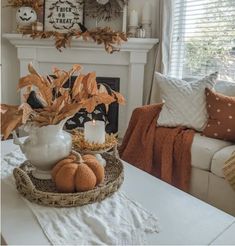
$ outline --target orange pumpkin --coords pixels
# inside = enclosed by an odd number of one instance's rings
[[[57,191],[62,192],[69,193],[79,191],[87,191],[93,189],[95,186],[100,184],[104,179],[104,167],[96,160],[95,156],[89,155],[85,155],[82,157],[79,155],[71,154],[66,158],[60,161],[56,164],[52,170],[52,178],[56,185]]]

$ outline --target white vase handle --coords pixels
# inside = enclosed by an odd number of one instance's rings
[[[19,139],[15,131],[12,132],[13,138],[13,142],[15,145],[19,145],[22,152],[24,153],[23,148],[24,150],[23,145],[23,144]]]

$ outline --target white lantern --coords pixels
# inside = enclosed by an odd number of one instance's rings
[[[36,12],[33,8],[29,7],[23,7],[25,6],[18,8],[16,14],[16,21],[18,25],[23,27],[24,26],[30,26],[37,20],[37,16]]]

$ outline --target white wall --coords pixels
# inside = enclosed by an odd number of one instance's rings
[[[157,9],[159,5],[159,0],[130,0],[129,8],[129,12],[133,9],[137,10],[139,15],[139,23],[141,22],[143,6],[146,1],[150,2],[150,3],[152,7],[152,36],[155,38],[157,38],[157,30],[156,26],[158,19],[157,13],[158,13]],[[155,60],[155,58],[157,46],[156,46],[149,52],[148,57],[147,63],[145,67],[145,80],[143,94],[143,103],[145,104],[147,101],[150,88],[152,80],[153,70],[154,69],[153,64]]]
[[[19,61],[18,63],[16,48],[10,44],[7,40],[2,39],[2,70],[1,97],[1,101],[4,103],[14,104],[18,104],[20,100],[19,93],[16,92],[16,86],[18,82],[19,76]],[[15,11],[8,7],[9,8],[2,8],[2,14],[1,18],[2,22],[2,33],[7,33],[12,32],[15,28],[15,24],[14,17]],[[146,100],[148,89],[150,82],[151,74],[151,62],[153,59],[154,54],[154,50],[148,55],[148,63],[146,66],[146,77],[144,93],[144,101]],[[141,17],[143,6],[146,0],[130,0],[129,11],[133,9],[137,10],[139,14],[139,22],[141,21]],[[153,30],[153,37],[156,37],[155,22],[156,24],[156,16],[154,13],[154,9],[156,9],[158,4],[158,0],[148,0],[151,4],[153,8],[152,16],[153,22],[152,26]],[[2,6],[6,6],[7,0],[2,0]]]
[[[19,76],[19,61],[18,63],[16,48],[10,44],[7,40],[3,39],[2,40],[2,50],[1,54],[2,64],[1,89],[1,100],[3,103],[14,104],[18,104],[20,99],[19,95],[20,94],[16,92],[16,87],[18,82]],[[2,11],[1,18],[2,29],[2,33],[12,32],[13,28],[14,28],[13,19],[14,11],[13,9],[9,7],[5,7],[3,8],[7,4],[7,0],[2,0]]]

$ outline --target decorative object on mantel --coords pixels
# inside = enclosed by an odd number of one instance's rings
[[[138,26],[130,26],[129,24],[128,29],[128,36],[132,38],[136,37],[137,31]]]
[[[34,22],[32,25],[32,32],[38,32],[39,30],[39,32],[43,31],[43,24],[40,22]]]
[[[144,28],[140,26],[140,27],[137,28],[137,30],[136,37],[139,38],[145,38],[146,34],[146,32]]]
[[[147,23],[145,22],[149,23],[150,19],[151,21],[152,13],[151,15],[152,11],[150,2],[146,1],[145,1],[142,14],[142,23]]]
[[[37,15],[41,10],[43,6],[43,1],[41,0],[8,0],[8,5],[6,6],[10,6],[16,8],[17,8],[16,14],[17,30],[20,32],[24,31],[29,32],[33,31],[32,30],[32,24],[36,22],[37,20]]]
[[[121,32],[117,32],[113,30],[108,27],[104,28],[98,28],[88,31],[84,32],[78,31],[71,31],[67,33],[51,32],[35,32],[29,35],[34,39],[37,38],[43,39],[47,39],[53,37],[55,41],[55,47],[60,51],[64,48],[70,47],[71,45],[72,38],[83,38],[84,41],[88,41],[90,40],[95,42],[99,45],[104,43],[105,49],[110,54],[121,49],[118,48],[114,46],[117,45],[121,45],[122,41],[126,42],[127,41],[127,37],[125,33]],[[30,33],[24,32],[23,31],[23,35],[26,35]]]
[[[86,0],[85,3],[86,15],[93,18],[97,18],[98,21],[102,20],[107,21],[113,20],[118,17],[120,16],[121,12],[125,6],[126,5],[128,4],[128,0]]]
[[[83,24],[83,14],[84,2],[80,0],[45,0],[44,3],[44,30],[47,31],[52,31],[67,32],[71,30],[80,30],[80,25],[78,24]]]
[[[37,15],[35,10],[32,7],[28,7],[25,6],[18,8],[16,12],[16,16],[17,28],[21,30],[27,30],[31,31],[32,29],[32,25],[37,19]]]
[[[14,169],[13,173],[16,181],[16,185],[17,189],[24,197],[30,201],[41,205],[53,207],[71,207],[80,206],[92,203],[99,202],[110,196],[117,191],[122,184],[124,179],[124,172],[123,165],[120,159],[118,159],[112,155],[105,153],[103,156],[108,164],[105,167],[105,176],[104,181],[93,189],[89,191],[85,192],[65,193],[58,193],[55,184],[52,180],[42,180],[34,178],[32,172],[35,168],[27,161],[26,161],[18,167]]]
[[[142,22],[142,27],[145,31],[145,37],[147,38],[151,38],[152,36],[152,24],[150,19],[149,22]]]
[[[128,31],[128,36],[131,37],[136,37],[136,34],[138,26],[138,12],[136,10],[132,10],[130,13],[129,25],[128,28],[129,26]]]
[[[119,13],[120,12],[115,6],[115,11],[113,11],[114,6],[118,5],[121,10],[122,8],[123,18],[123,26],[121,31],[115,31],[111,28],[106,26],[96,27],[89,30],[83,25],[83,14],[84,2],[80,0],[30,0],[8,0],[8,6],[17,7],[19,8],[16,14],[16,19],[18,23],[17,31],[25,35],[30,34],[32,38],[44,38],[42,39],[53,37],[55,38],[55,46],[60,51],[64,48],[70,46],[72,37],[77,38],[81,37],[86,41],[92,40],[98,44],[104,44],[105,50],[109,53],[120,50],[114,46],[116,45],[120,46],[122,41],[127,41],[126,31],[127,5],[128,0],[110,0],[106,2],[101,1],[99,3],[95,1],[90,2],[86,1],[87,4],[98,4],[104,12],[109,9],[108,13]],[[39,12],[39,16],[42,15],[43,2],[45,6],[44,13],[44,29],[42,23],[38,21],[36,12]],[[99,16],[102,20],[103,16],[99,13]],[[105,19],[110,19],[111,17],[106,16]],[[99,12],[95,11],[96,15]]]
[[[145,31],[145,37],[147,38],[151,38],[152,36],[152,22],[151,18],[152,14],[151,15],[152,11],[150,2],[146,1],[144,5],[143,11],[142,14],[142,23],[141,23],[143,28]]]
[[[52,178],[55,183],[56,187],[59,192],[66,193],[81,192],[88,191],[93,189],[104,181],[104,177],[105,173],[104,168],[98,161],[95,156],[91,155],[85,155],[82,157],[78,152],[72,152],[69,156],[62,160],[57,163],[52,170]]]
[[[133,9],[130,13],[129,24],[128,35],[129,37],[146,38],[151,38],[152,36],[151,17],[151,7],[150,3],[146,1],[143,8],[142,17],[142,23],[143,24],[139,25],[138,17],[138,13],[137,11]]]
[[[61,130],[66,120],[74,116],[79,110],[83,108],[90,112],[94,110],[96,106],[103,103],[108,105],[113,102],[124,103],[124,99],[119,92],[112,91],[111,96],[107,93],[98,91],[95,72],[85,75],[80,72],[81,66],[77,64],[73,66],[71,70],[67,72],[56,68],[53,69],[54,77],[50,76],[45,77],[40,75],[29,63],[29,72],[30,74],[20,79],[18,89],[26,88],[26,92],[24,95],[26,101],[19,106],[1,104],[1,132],[6,140],[10,133],[21,126],[24,126],[24,130],[29,132],[29,138],[22,144],[17,138],[16,133],[13,134],[15,144],[19,145],[22,151],[31,163],[37,168],[34,172],[34,176],[42,179],[46,179],[50,178],[50,172],[53,166],[60,160],[68,156],[71,151],[72,145],[71,135]],[[33,109],[27,102],[33,87],[37,87],[38,92],[35,92],[38,100],[41,102],[41,107]],[[65,89],[63,86],[72,75],[76,73],[79,73],[72,88]]]
[[[105,27],[109,26],[110,28],[124,32],[126,32],[127,24],[127,17],[128,1],[130,0],[86,0],[85,3],[85,22],[88,27],[88,29],[91,29],[95,27]]]

